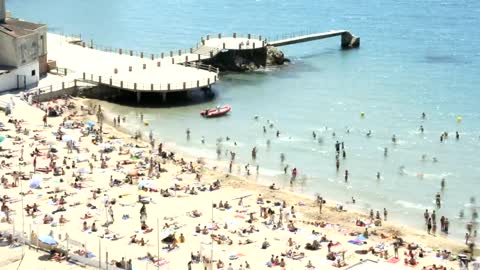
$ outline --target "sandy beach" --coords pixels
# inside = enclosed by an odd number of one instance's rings
[[[25,269],[71,269],[83,265],[96,269],[99,261],[109,263],[109,269],[183,269],[328,269],[347,268],[368,259],[382,263],[384,269],[410,269],[413,263],[416,269],[459,269],[457,254],[462,253],[466,246],[438,232],[435,236],[384,220],[383,212],[379,219],[351,211],[345,211],[327,197],[320,200],[262,185],[237,175],[224,173],[215,163],[206,163],[200,158],[182,157],[150,138],[138,139],[113,127],[110,121],[104,120],[98,106],[91,107],[95,101],[78,99],[60,100],[31,106],[15,97],[15,108],[10,116],[0,115],[3,125],[1,135],[6,138],[1,142],[2,208],[1,269]],[[22,241],[9,236],[12,231],[21,232],[33,243],[22,248]],[[43,118],[45,114],[41,107],[64,111],[60,116]],[[21,261],[22,249],[26,253]]]

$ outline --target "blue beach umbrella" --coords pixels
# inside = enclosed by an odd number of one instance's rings
[[[0,143],[4,141],[6,138],[4,136],[0,136]]]
[[[91,127],[95,126],[96,125],[95,122],[94,122],[90,120],[89,120],[84,123]]]
[[[48,235],[46,235],[38,237],[38,240],[43,243],[49,245],[56,245],[57,243],[57,242],[53,237]]]
[[[42,177],[38,175],[33,175],[29,183],[30,188],[40,188],[42,181]]]

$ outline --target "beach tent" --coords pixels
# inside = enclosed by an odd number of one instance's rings
[[[56,245],[57,243],[57,242],[52,236],[48,235],[46,235],[38,237],[38,240],[43,243],[49,245]]]
[[[31,188],[40,188],[42,181],[42,177],[39,175],[33,175],[29,182],[30,189]]]

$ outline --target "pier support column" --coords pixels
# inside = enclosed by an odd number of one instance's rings
[[[166,97],[167,97],[165,92],[163,93],[162,94],[162,102],[166,103],[164,102],[166,102]]]
[[[141,100],[141,92],[136,92],[136,96],[137,104],[139,104]]]

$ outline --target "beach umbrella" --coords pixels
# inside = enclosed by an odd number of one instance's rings
[[[131,147],[130,152],[134,154],[135,154],[141,153],[145,150],[137,148],[132,148]]]
[[[0,143],[4,141],[6,138],[4,136],[0,136]]]
[[[56,245],[57,243],[57,242],[53,237],[48,235],[46,235],[38,237],[38,240],[43,243],[49,245]]]
[[[95,126],[96,125],[95,122],[94,122],[90,120],[89,120],[85,122],[85,124],[91,127]]]
[[[138,183],[138,187],[141,188],[154,188],[155,184],[156,183],[150,180],[140,180]]]
[[[74,141],[73,137],[70,135],[66,134],[62,136],[62,140],[63,142]]]
[[[103,143],[98,146],[103,149],[107,148],[111,148],[112,146],[112,144],[108,143]]]
[[[30,188],[39,188],[42,182],[42,177],[39,175],[33,175],[31,179],[30,180],[29,184]]]
[[[83,168],[79,168],[78,171],[79,174],[87,174],[88,172],[88,170],[87,169],[82,167]]]

